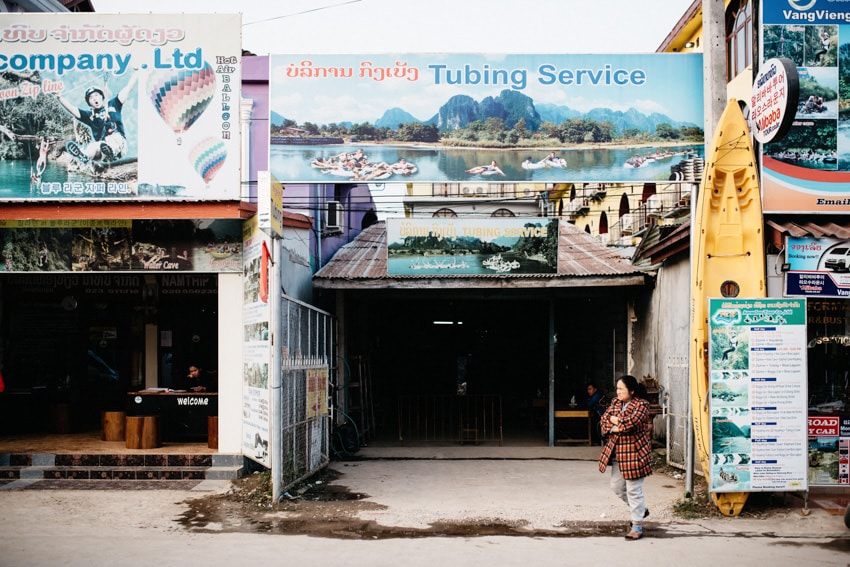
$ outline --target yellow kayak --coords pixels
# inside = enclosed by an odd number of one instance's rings
[[[746,121],[736,100],[731,99],[721,117],[710,147],[706,149],[706,164],[692,224],[693,235],[690,345],[691,352],[690,369],[691,397],[696,453],[709,486],[711,467],[711,437],[708,392],[708,297],[766,297],[765,262],[762,209],[756,161]],[[746,502],[749,492],[711,492],[713,500],[723,515],[738,516]]]

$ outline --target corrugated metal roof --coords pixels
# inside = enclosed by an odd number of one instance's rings
[[[809,237],[819,238],[826,237],[832,237],[844,239],[850,239],[850,221],[845,218],[839,219],[835,219],[827,218],[801,223],[796,220],[779,218],[766,220],[766,224],[778,231],[796,238]]]
[[[387,240],[385,223],[380,222],[370,226],[365,229],[349,243],[340,248],[327,264],[315,274],[314,279],[374,279],[386,277],[387,273]]]
[[[642,269],[655,269],[667,259],[688,249],[690,245],[690,219],[685,217],[675,220],[680,224],[669,224],[663,225],[653,224],[639,244],[632,260],[633,265]]]
[[[615,276],[640,272],[628,260],[584,231],[567,222],[559,222],[558,269],[558,276]]]
[[[380,280],[397,288],[399,282],[456,280],[456,286],[472,286],[476,283],[510,280],[515,281],[527,281],[530,287],[535,280],[548,280],[545,285],[549,287],[566,287],[595,284],[606,285],[640,285],[644,283],[644,274],[627,260],[583,231],[566,222],[559,222],[558,274],[532,274],[512,275],[508,274],[424,276],[419,275],[387,276],[387,246],[386,223],[380,222],[365,229],[351,242],[342,247],[327,264],[314,275],[314,282],[317,287],[327,288],[344,287],[357,287],[356,282],[371,282],[370,288]],[[590,281],[578,283],[578,279]]]

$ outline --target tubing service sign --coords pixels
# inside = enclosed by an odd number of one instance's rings
[[[534,55],[474,54],[290,55],[270,56],[270,168],[274,176],[285,182],[326,183],[361,181],[372,182],[425,182],[467,181],[494,182],[652,181],[671,178],[673,166],[704,153],[702,54]]]
[[[714,492],[801,491],[807,489],[807,396],[806,299],[731,299],[709,298],[709,372],[711,435],[711,453],[710,490]]]
[[[405,218],[387,218],[387,275],[437,276],[478,275],[520,275],[556,273],[558,249],[558,219],[502,217],[498,218],[472,219],[431,218],[427,219]]]
[[[40,200],[46,199],[203,200],[237,199],[239,195],[239,104],[241,79],[241,15],[154,14],[0,14],[0,130],[7,143],[0,175],[0,193],[3,199]]]

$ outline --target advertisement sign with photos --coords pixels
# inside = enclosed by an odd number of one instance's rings
[[[218,200],[239,198],[240,143],[238,107],[241,89],[241,16],[237,14],[181,14],[0,13],[0,123],[5,141],[0,169],[0,198],[7,200]]]
[[[785,259],[788,269],[785,275],[785,295],[830,298],[850,298],[850,241],[834,238],[804,238],[788,237],[786,241],[786,250]]]
[[[709,298],[709,399],[711,426],[711,448],[710,491],[719,492],[801,491],[807,488],[807,447],[806,426],[807,414],[806,301],[768,298],[750,299]]]
[[[273,418],[270,391],[270,363],[271,357],[270,334],[271,314],[267,293],[267,266],[264,260],[264,250],[268,249],[270,239],[259,227],[257,215],[244,222],[243,231],[244,263],[243,278],[243,312],[242,441],[241,445],[243,455],[267,467],[271,466],[271,423]]]
[[[242,268],[242,247],[241,243],[242,221],[238,219],[164,219],[150,220],[110,219],[57,219],[53,220],[0,220],[0,272],[99,272],[240,272]]]
[[[808,0],[780,2],[761,2],[760,52],[764,61],[779,59],[790,62],[797,67],[798,95],[793,104],[794,119],[786,135],[761,146],[763,212],[815,213],[830,214],[850,212],[850,199],[846,189],[850,176],[850,123],[845,112],[841,111],[850,101],[850,94],[844,85],[850,84],[850,59],[847,55],[850,44],[850,25],[846,24],[847,4],[830,0]]]

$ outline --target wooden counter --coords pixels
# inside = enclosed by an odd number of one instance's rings
[[[218,392],[196,392],[165,390],[144,390],[127,393],[126,416],[157,415],[161,417],[160,428],[163,441],[206,441],[208,437],[208,416],[218,416]]]

